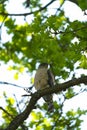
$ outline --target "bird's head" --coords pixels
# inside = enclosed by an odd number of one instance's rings
[[[38,68],[43,68],[41,67],[48,68],[48,63],[41,63]]]

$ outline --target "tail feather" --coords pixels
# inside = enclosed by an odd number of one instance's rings
[[[54,107],[52,97],[52,95],[48,95],[43,97],[46,102],[47,102],[48,106],[48,112],[53,112],[54,111]]]

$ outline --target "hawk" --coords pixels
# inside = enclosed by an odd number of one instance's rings
[[[36,72],[34,80],[34,85],[36,90],[40,90],[44,89],[48,87],[53,87],[55,82],[54,77],[54,76],[50,70],[48,68],[48,64],[47,63],[43,63],[41,64],[40,64]],[[54,108],[53,103],[52,94],[44,96],[43,95],[43,99],[45,100],[46,103],[47,101],[48,107],[48,111],[53,112]]]

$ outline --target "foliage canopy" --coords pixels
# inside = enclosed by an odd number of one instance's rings
[[[77,78],[76,75],[76,71],[82,69],[87,70],[87,21],[83,21],[77,20],[71,21],[66,15],[64,9],[64,5],[66,2],[66,0],[51,0],[45,3],[45,7],[41,0],[27,0],[23,2],[23,9],[28,10],[28,13],[23,13],[19,14],[8,12],[7,7],[10,1],[6,0],[0,0],[0,27],[1,31],[5,28],[7,34],[6,34],[9,38],[9,40],[5,40],[5,35],[3,41],[2,35],[2,31],[0,34],[0,60],[6,64],[10,61],[13,61],[14,65],[9,67],[9,70],[15,69],[17,72],[14,79],[18,79],[18,73],[22,73],[26,67],[29,73],[31,73],[36,69],[37,63],[41,63],[46,62],[51,64],[52,68],[51,68],[56,78],[56,83],[58,84],[65,80]],[[81,124],[82,120],[80,119],[81,115],[86,114],[87,110],[80,110],[80,107],[76,110],[70,110],[65,113],[63,111],[64,101],[69,99],[73,97],[77,94],[74,88],[69,88],[64,91],[57,94],[58,95],[57,100],[54,101],[55,112],[51,114],[47,110],[47,104],[43,103],[42,105],[38,104],[36,106],[37,110],[32,110],[30,115],[31,119],[26,123],[28,121],[24,121],[20,126],[19,124],[18,130],[26,130],[29,128],[37,130],[74,130],[81,130]],[[2,116],[4,120],[0,127],[2,129],[6,128],[10,122],[19,113],[16,106],[15,108],[15,101],[11,97],[7,98],[4,92],[4,97],[7,104],[5,110],[1,107],[0,107],[3,111]],[[87,8],[87,0],[75,0],[69,0],[70,5],[75,4],[83,11],[85,16],[87,16],[86,10]],[[17,17],[24,17],[23,24],[17,22]],[[55,12],[51,14],[52,8],[50,7],[55,3],[56,8],[52,10]],[[84,88],[80,85],[78,85],[79,89],[78,93]],[[79,77],[83,76],[85,74],[83,73]],[[31,23],[30,21],[31,18]]]

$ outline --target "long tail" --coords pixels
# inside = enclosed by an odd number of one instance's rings
[[[48,95],[43,97],[46,102],[47,102],[48,106],[48,112],[54,112],[54,107],[53,102],[52,95]]]

